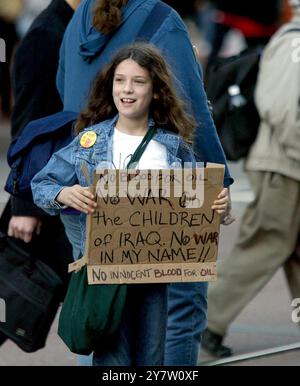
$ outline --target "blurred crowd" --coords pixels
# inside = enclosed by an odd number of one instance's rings
[[[258,43],[266,43],[270,37],[282,23],[290,19],[290,11],[287,0],[266,0],[262,2],[258,0],[247,1],[233,0],[166,0],[165,2],[174,7],[186,22],[191,32],[193,40],[199,52],[199,57],[204,67],[218,55],[229,55],[233,52],[223,47],[228,47],[228,41],[233,35],[226,39],[226,35],[232,30],[239,33],[240,40],[235,45],[236,49],[242,49],[246,45],[254,45]],[[6,46],[6,63],[1,63],[0,80],[1,115],[7,118],[10,114],[12,102],[10,73],[14,50],[19,41],[25,34],[35,17],[49,4],[51,0],[0,0],[0,38],[4,39]]]
[[[266,43],[270,37],[282,23],[290,19],[290,10],[286,0],[266,0],[262,2],[258,0],[246,1],[242,2],[238,0],[166,0],[165,2],[175,8],[184,19],[190,31],[193,42],[198,49],[199,57],[204,67],[206,63],[218,55],[231,55],[242,49],[247,45],[251,46],[259,42]],[[10,72],[14,49],[25,34],[34,18],[49,4],[51,0],[0,0],[0,37],[6,42],[6,62],[1,64],[0,79],[1,101],[1,115],[9,117],[12,102]]]
[[[11,71],[11,66],[13,58],[13,54],[18,43],[25,34],[34,19],[50,2],[50,0],[1,0],[0,5],[0,38],[4,40],[6,48],[5,57],[5,62],[0,64],[0,116],[7,117],[10,115],[12,102],[11,87],[11,79],[10,75]]]

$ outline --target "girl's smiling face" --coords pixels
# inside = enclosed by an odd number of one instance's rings
[[[120,118],[123,118],[141,121],[148,119],[150,106],[153,95],[153,83],[148,70],[142,67],[133,60],[131,59],[126,59],[117,66],[114,74],[113,85],[113,99],[116,107],[119,113]]]

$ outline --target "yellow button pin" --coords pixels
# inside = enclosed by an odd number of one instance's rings
[[[95,143],[97,139],[97,134],[93,131],[89,131],[85,133],[84,133],[81,138],[80,141],[80,145],[85,148],[89,148],[93,146]]]

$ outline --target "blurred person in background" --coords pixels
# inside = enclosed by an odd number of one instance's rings
[[[30,27],[32,23],[41,12],[50,4],[51,0],[22,0],[24,5],[23,7],[23,11],[19,17],[16,24],[17,32],[20,37],[23,38]]]
[[[10,70],[14,48],[18,40],[15,24],[17,19],[22,12],[23,6],[22,0],[0,0],[0,38],[4,40],[5,44],[5,50],[4,57],[5,61],[1,61],[0,64],[0,111],[4,117],[9,117],[10,112],[11,108],[11,83]],[[1,52],[1,57],[3,56]]]
[[[290,21],[292,17],[292,8],[289,2],[289,0],[284,0],[283,2],[283,6],[280,23],[282,24],[286,23]]]
[[[62,109],[62,103],[56,88],[56,77],[60,46],[64,32],[80,0],[52,0],[49,6],[36,18],[16,51],[13,69],[13,90],[15,101],[11,119],[11,130],[12,138],[18,137],[28,122],[57,112]],[[1,217],[1,231],[18,240],[22,248],[29,250],[36,256],[43,259],[62,279],[67,287],[68,281],[68,263],[73,261],[71,246],[65,234],[64,228],[58,216],[50,216],[35,206],[32,202],[11,196]]]
[[[223,357],[233,354],[231,349],[223,345],[223,340],[231,323],[241,311],[266,284],[280,268],[284,269],[290,292],[292,298],[300,298],[300,105],[300,52],[299,48],[300,32],[300,0],[289,0],[293,13],[292,20],[277,31],[265,48],[261,59],[255,95],[255,100],[261,121],[257,137],[246,160],[245,167],[255,196],[253,201],[249,204],[242,218],[238,239],[228,257],[223,260],[218,268],[218,281],[210,285],[208,293],[208,327],[203,336],[203,347],[214,356]]]
[[[168,4],[174,8],[180,15],[183,19],[188,29],[191,36],[191,40],[196,48],[197,55],[202,64],[204,64],[206,58],[210,52],[210,48],[208,42],[209,38],[212,34],[213,27],[212,18],[213,20],[212,13],[214,12],[214,8],[208,0],[188,0],[184,1],[180,0],[165,0],[164,2]]]
[[[211,52],[208,61],[210,63],[217,57],[221,49],[225,37],[230,30],[235,29],[240,31],[244,37],[247,45],[250,48],[260,45],[265,45],[278,28],[283,10],[283,0],[266,0],[262,1],[258,0],[245,1],[237,0],[210,0],[214,10],[211,14],[213,26],[207,36],[208,41],[211,46]]]

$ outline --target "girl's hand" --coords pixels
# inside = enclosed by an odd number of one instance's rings
[[[235,219],[231,214],[231,201],[230,192],[228,188],[224,188],[219,195],[218,194],[217,200],[215,200],[211,209],[216,211],[217,213],[221,215],[221,223],[224,225],[229,225],[235,221]]]
[[[94,202],[95,197],[90,191],[88,187],[82,187],[78,184],[71,187],[67,187],[63,188],[56,198],[57,202],[68,206],[80,211],[86,214],[93,213],[97,205],[95,201]]]

